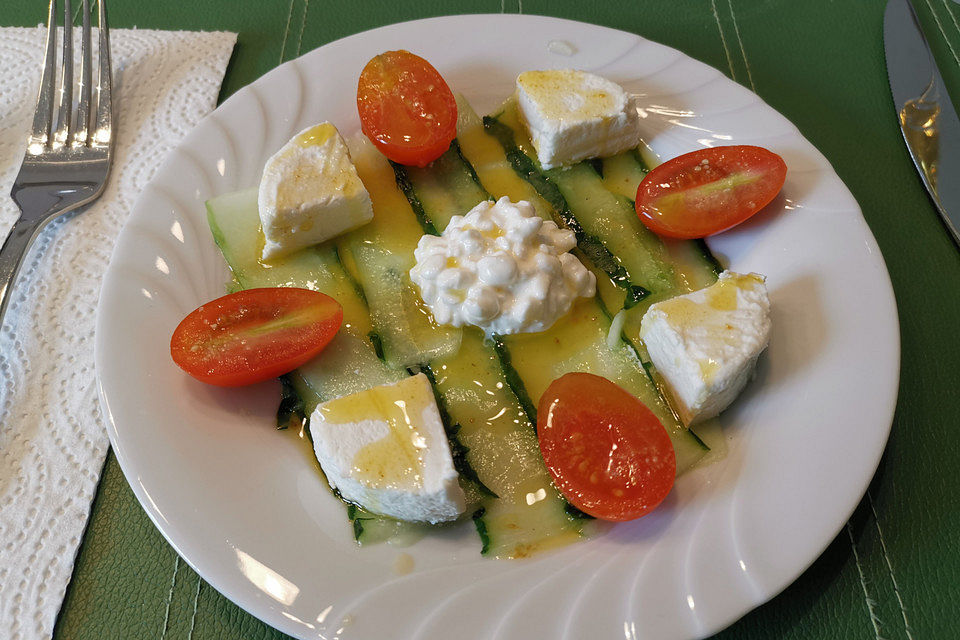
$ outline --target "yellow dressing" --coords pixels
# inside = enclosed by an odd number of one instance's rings
[[[736,309],[737,305],[737,290],[748,290],[764,282],[762,276],[753,273],[747,274],[739,274],[728,272],[728,277],[722,279],[707,289],[708,297],[708,302],[714,309],[729,311]]]
[[[461,228],[465,230],[471,230],[478,231],[482,237],[489,239],[494,240],[505,235],[501,226],[494,226],[493,228],[485,230],[480,230],[470,225],[465,225]]]
[[[266,242],[265,236],[262,225],[258,225],[257,234],[257,244],[256,251],[257,261],[259,265],[265,268],[270,268],[272,265],[262,258]]]
[[[370,223],[337,240],[338,246],[348,249],[355,244],[371,243],[396,256],[397,264],[408,271],[415,263],[412,248],[416,247],[423,234],[423,230],[402,191],[397,187],[392,167],[364,137],[358,136],[351,139],[349,147],[351,156],[361,181],[367,190],[373,205],[374,217]]]
[[[595,117],[608,118],[610,111],[618,107],[618,97],[602,89],[589,86],[590,82],[586,73],[570,70],[547,70],[522,72],[517,79],[517,83],[528,95],[541,97],[541,107],[549,117]],[[577,96],[579,100],[563,100],[563,96]]]
[[[502,469],[500,473],[482,476],[485,483],[499,498],[486,503],[486,518],[502,532],[517,531],[516,539],[510,539],[509,532],[495,542],[493,553],[499,557],[519,558],[580,540],[583,523],[569,518],[563,510],[564,502],[552,483],[539,451],[536,433],[504,377],[500,362],[489,347],[480,331],[472,327],[465,331],[460,352],[454,357],[437,361],[434,368],[438,390],[443,394],[451,415],[458,415],[465,421],[459,437],[481,469]],[[491,447],[491,441],[498,442],[503,446]]]
[[[419,427],[420,418],[433,400],[432,392],[426,377],[421,374],[403,380],[395,384],[377,387],[327,402],[318,408],[325,422],[335,425],[359,422],[365,420],[382,420],[389,426],[387,435],[362,447],[355,455],[351,464],[351,476],[373,488],[414,489],[422,487],[423,455],[427,442]]]
[[[481,235],[486,238],[494,240],[503,236],[504,236],[504,232],[502,228],[498,226],[493,227],[495,228],[489,230],[481,231]]]
[[[719,363],[712,358],[707,358],[698,361],[700,368],[702,378],[707,384],[711,383],[719,368]]]
[[[730,324],[716,323],[714,312],[725,312],[736,311],[738,304],[738,290],[748,290],[763,283],[763,277],[757,274],[739,274],[728,272],[725,276],[712,285],[702,290],[705,301],[698,302],[685,296],[667,300],[657,304],[657,309],[666,315],[674,326],[679,327],[701,326],[710,327],[723,339],[728,339],[730,333],[733,329]],[[712,382],[720,367],[719,361],[708,357],[698,361],[701,377],[708,384]]]
[[[704,269],[702,263],[703,258],[695,243],[680,240],[664,239],[664,243],[670,262],[673,264],[679,290],[684,293],[702,289],[713,284],[717,281],[717,277],[712,271]]]
[[[388,436],[365,446],[355,455],[352,465],[352,476],[375,488],[420,488],[422,484],[422,472],[423,462],[420,449],[416,444],[424,442],[409,422],[405,425],[397,426],[400,421],[390,420],[391,431]],[[400,404],[406,422],[408,417]],[[402,426],[407,426],[407,434],[402,431]]]
[[[664,301],[658,304],[659,310],[669,317],[672,323],[683,325],[694,323],[704,314],[709,312],[707,307],[685,297],[679,297]]]
[[[739,274],[728,272],[727,276],[703,290],[706,300],[703,304],[686,297],[678,297],[661,302],[657,305],[660,310],[669,317],[673,323],[681,325],[701,322],[704,315],[709,314],[713,311],[732,311],[736,309],[738,298],[736,293],[740,290],[747,290],[763,283],[762,276],[755,274]]]
[[[404,293],[408,294],[403,296],[406,300],[406,304],[410,304],[412,297],[412,305],[423,318],[425,324],[434,330],[441,330],[441,327],[436,321],[430,309],[420,296],[419,291],[412,286]],[[460,295],[461,299],[464,294],[464,290],[453,290],[453,293]],[[443,327],[442,329],[449,331],[451,327]]]
[[[297,135],[268,161],[263,174],[277,174],[281,176],[275,187],[275,202],[278,210],[285,213],[272,224],[276,229],[268,230],[272,239],[285,235],[307,233],[310,229],[302,224],[304,207],[315,208],[319,206],[324,214],[328,213],[329,200],[333,194],[341,194],[348,200],[346,206],[353,209],[352,213],[360,217],[369,207],[361,193],[362,185],[352,165],[347,148],[334,125],[326,122],[305,130]],[[305,153],[303,149],[316,149]],[[315,213],[311,215],[324,217]]]
[[[335,127],[329,123],[323,123],[310,128],[299,134],[294,138],[294,142],[301,147],[320,146],[330,139],[336,132]]]
[[[717,310],[724,311],[731,311],[735,309],[737,305],[737,292],[739,288],[737,280],[721,280],[707,289],[707,301],[710,307]]]

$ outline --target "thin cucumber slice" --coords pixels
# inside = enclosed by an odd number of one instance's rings
[[[350,251],[359,275],[359,280],[370,309],[370,317],[380,341],[384,359],[391,368],[400,370],[428,362],[433,358],[457,351],[461,333],[459,329],[439,326],[435,323],[409,277],[409,269],[413,266],[405,255],[384,249],[377,245],[365,242],[355,244]]]
[[[392,312],[399,316],[392,305],[410,301],[403,294],[413,294],[412,284],[405,290],[399,286],[372,289],[364,294],[347,272],[339,258],[346,255],[355,263],[353,267],[361,283],[382,282],[387,279],[378,269],[390,267],[406,276],[406,266],[398,266],[403,258],[412,261],[411,241],[414,245],[420,236],[419,225],[413,221],[410,235],[403,237],[401,227],[389,237],[394,244],[374,245],[367,236],[356,235],[346,251],[327,244],[309,248],[282,259],[265,263],[259,260],[261,246],[258,242],[259,219],[255,189],[245,191],[208,201],[208,218],[216,240],[240,287],[293,286],[323,291],[340,301],[344,309],[344,327],[319,357],[308,363],[289,376],[292,386],[300,396],[307,416],[321,402],[399,380],[409,375],[408,370],[391,368],[377,355],[377,345],[367,337],[372,333],[367,302],[377,303],[380,314]],[[426,525],[402,522],[368,513],[363,516],[368,533],[360,541],[368,544],[391,532],[409,532],[421,529]],[[409,338],[421,335],[405,325],[399,324],[393,328],[402,340],[415,343],[418,354],[431,353]],[[389,205],[400,205],[409,210],[406,199],[400,194]],[[459,344],[459,331],[438,332],[455,335],[457,340],[448,350],[455,350]],[[476,490],[468,483],[463,483],[467,495],[476,495]],[[448,433],[454,451],[459,445],[455,435]],[[393,189],[393,175],[387,166],[388,183]],[[313,464],[320,469],[311,449],[310,456]],[[373,251],[386,253],[385,258],[379,254],[369,257]],[[418,362],[426,359],[419,354],[414,360]]]
[[[594,163],[584,162],[568,167],[545,171],[540,168],[528,137],[518,118],[515,101],[509,100],[495,118],[484,118],[485,128],[501,142],[508,154],[522,154],[527,160],[520,160],[536,168],[537,174],[528,171],[524,178],[555,184],[577,223],[600,240],[627,272],[629,282],[644,290],[628,289],[625,296],[608,283],[598,278],[598,293],[605,306],[611,311],[626,310],[622,319],[622,334],[637,350],[647,367],[651,368],[639,335],[640,322],[648,307],[656,302],[715,283],[720,267],[702,241],[685,242],[665,241],[646,229],[636,215],[633,203],[637,187],[648,170],[639,150],[631,150],[603,160],[598,171]],[[622,288],[623,282],[613,281]]]
[[[239,289],[259,287],[300,287],[324,292],[338,300],[344,309],[344,320],[356,335],[365,336],[371,329],[365,303],[349,281],[343,278],[343,270],[334,247],[321,245],[303,250],[289,256],[265,263],[260,258],[264,241],[257,206],[257,188],[252,188],[212,198],[206,203],[208,222],[215,241],[231,270],[234,281]]]
[[[580,521],[569,516],[564,509],[565,502],[552,486],[549,475],[543,463],[535,433],[505,377],[492,345],[486,342],[480,332],[472,328],[463,330],[458,352],[433,358],[425,372],[432,378],[446,419],[464,449],[463,454],[478,479],[489,491],[479,497],[481,508],[475,511],[474,519],[484,544],[483,554],[499,557],[522,557],[540,549],[572,541],[581,535]],[[428,169],[415,171],[397,165],[392,168],[380,154],[353,153],[359,174],[371,195],[376,212],[384,197],[392,192],[409,199],[409,205],[391,207],[391,229],[414,224],[429,232],[442,229],[455,211],[463,214],[486,196],[454,147]],[[444,211],[443,226],[434,228],[431,215]],[[417,241],[409,241],[407,249],[412,256]],[[369,242],[376,243],[378,239],[370,235]]]
[[[643,315],[651,304],[678,295],[701,289],[714,283],[723,269],[703,240],[684,241],[665,238],[660,239],[673,266],[674,280],[672,287],[652,294],[625,315],[623,332],[641,352],[646,353],[639,338],[639,327]],[[655,158],[651,153],[643,153],[637,148],[603,160],[603,179],[608,188],[619,187],[624,194],[630,193],[631,203],[639,185]],[[611,309],[618,309],[618,295],[608,287],[600,286],[600,292],[605,304]],[[643,158],[647,154],[653,159],[649,162]]]
[[[324,484],[328,484],[322,469],[316,459],[308,426],[308,417],[319,403],[319,399],[297,370],[282,377],[283,397],[278,415],[278,428],[289,429],[292,435],[298,439],[310,464],[314,467]],[[374,544],[384,542],[402,546],[413,542],[423,537],[434,526],[423,523],[406,522],[372,513],[355,504],[344,501],[346,505],[346,512],[355,540],[362,545]],[[284,422],[284,404],[288,401],[298,405],[294,411],[290,411],[291,416]],[[333,493],[342,500],[342,496],[334,489]]]
[[[511,365],[523,383],[532,403],[535,407],[551,382],[568,372],[587,371],[611,380],[638,398],[658,417],[670,436],[676,453],[678,474],[692,467],[706,452],[706,448],[679,421],[650,378],[632,346],[618,339],[612,348],[607,341],[611,320],[595,301],[585,299],[576,304],[572,310],[547,331],[534,334],[517,334],[501,338],[511,357]]]
[[[674,443],[678,464],[678,473],[692,466],[706,453],[707,448],[681,424],[645,369],[633,344],[619,340],[608,341],[612,318],[600,298],[579,301],[572,311],[547,331],[536,334],[521,334],[502,338],[502,344],[508,359],[500,358],[508,378],[523,387],[516,389],[518,396],[529,398],[528,407],[535,407],[543,392],[552,380],[569,371],[590,371],[609,378],[643,400],[663,423]],[[510,163],[507,150],[494,148],[473,133],[481,126],[479,118],[461,115],[461,123],[468,128],[458,132],[463,155],[475,168],[482,183],[486,178],[488,168],[496,168],[496,183],[498,187],[510,181],[509,176],[499,168]],[[430,212],[434,222],[440,229],[450,219],[441,212]],[[484,183],[495,198],[502,194]],[[466,114],[470,105],[460,106],[461,114]],[[513,180],[520,181],[522,177],[515,172]]]
[[[649,170],[643,160],[638,149],[631,149],[600,160],[601,168],[601,178],[604,186],[608,191],[621,196],[631,201],[635,200],[639,185]]]
[[[344,309],[344,325],[321,356],[301,367],[300,373],[320,402],[399,379],[406,374],[392,371],[377,357],[373,346],[367,337],[371,330],[366,304],[345,273],[334,248],[325,245],[309,248],[267,264],[260,260],[261,237],[256,188],[213,198],[207,202],[208,219],[214,238],[233,274],[234,279],[241,288],[286,286],[306,288],[323,292],[337,300]]]
[[[572,216],[566,209],[566,203],[557,189],[547,181],[539,183],[545,192],[560,209],[559,211],[543,197],[529,180],[521,178],[536,169],[529,160],[518,148],[512,153],[506,152],[496,138],[485,131],[482,120],[462,96],[457,96],[458,108],[458,140],[462,158],[464,148],[469,150],[469,164],[483,177],[481,183],[489,191],[509,198],[512,202],[525,201],[531,203],[541,218],[552,219],[559,225],[567,226]],[[602,300],[609,309],[620,309],[626,304],[637,304],[646,294],[646,290],[630,284],[625,271],[602,246],[590,239],[581,236],[574,254],[595,274]],[[608,269],[597,267],[598,263]]]
[[[449,150],[425,168],[394,166],[395,172],[399,176],[398,183],[410,200],[409,190],[416,184],[416,198],[421,204],[421,210],[429,221],[428,211],[458,211],[464,214],[482,201],[490,199],[489,195],[477,179],[472,167],[463,161],[459,143],[454,139]],[[433,227],[437,232],[443,232],[434,222]],[[405,172],[406,180],[402,177]]]
[[[338,300],[344,311],[344,325],[321,355],[287,376],[290,387],[301,399],[303,415],[308,416],[320,402],[402,379],[409,373],[391,369],[377,356],[374,346],[367,337],[371,327],[365,301],[342,267],[335,248],[325,245],[309,248],[279,260],[264,264],[259,258],[262,247],[256,188],[216,197],[207,202],[208,220],[215,240],[233,274],[233,280],[239,288],[283,286],[300,287],[321,291]],[[405,523],[368,513],[366,522],[369,534],[360,541],[367,543],[378,540],[412,535],[425,526],[415,523]],[[306,456],[326,484],[322,470],[314,454],[305,419],[298,429],[288,429],[303,445]]]
[[[633,285],[630,280],[630,275],[617,258],[612,254],[598,237],[587,232],[574,216],[562,191],[539,170],[532,159],[516,146],[511,128],[492,117],[486,117],[483,122],[485,130],[500,142],[506,155],[506,159],[516,174],[526,180],[549,205],[549,215],[544,217],[572,230],[576,235],[578,249],[588,259],[590,264],[603,271],[610,280],[618,286],[628,290]],[[538,211],[541,215],[546,212]]]
[[[665,238],[661,238],[675,273],[675,281],[672,290],[683,293],[696,290],[713,284],[723,268],[709,250],[703,240],[681,241]],[[602,160],[602,180],[605,187],[629,200],[632,207],[640,183],[648,173],[652,165],[644,159],[640,149],[631,149]]]
[[[354,539],[363,546],[387,542],[397,546],[408,546],[422,538],[438,526],[421,523],[406,522],[368,512],[358,505],[348,504],[347,509],[347,516],[352,524]]]
[[[604,247],[626,272],[627,281],[653,292],[665,291],[673,286],[672,268],[658,237],[643,226],[636,215],[630,201],[606,189],[604,181],[589,162],[583,162],[567,167],[545,170],[541,168],[527,134],[519,120],[515,102],[511,98],[496,116],[483,120],[488,132],[495,136],[508,154],[521,154],[527,159],[511,158],[515,165],[522,162],[528,166],[524,168],[524,177],[543,193],[551,185],[559,192],[574,222],[567,224],[576,231],[577,227]]]
[[[431,365],[437,388],[442,395],[448,412],[460,422],[459,439],[468,450],[466,456],[482,482],[497,497],[481,500],[483,511],[474,517],[485,541],[484,553],[498,557],[525,557],[537,551],[572,542],[582,535],[581,521],[569,516],[565,510],[566,502],[554,487],[542,459],[535,430],[507,380],[495,351],[477,329],[465,330],[460,352],[456,356],[436,361]]]
[[[336,244],[340,253],[351,266],[351,275],[359,282],[368,304],[371,321],[380,340],[384,358],[392,368],[401,369],[424,364],[437,357],[455,353],[459,346],[461,331],[455,328],[437,326],[408,275],[415,263],[413,251],[422,234],[421,226],[410,213],[410,206],[405,197],[396,188],[393,170],[366,138],[357,136],[349,144],[352,158],[358,170],[362,169],[361,178],[374,203],[374,217],[371,222],[339,239]]]
[[[484,131],[480,118],[462,95],[457,95],[458,111],[458,160],[474,169],[473,175],[483,172],[483,180],[476,178],[487,199],[493,198],[488,190],[510,198],[512,202],[526,201],[532,204],[541,218],[548,219],[555,215],[554,209],[548,201],[544,199],[530,183],[524,180],[519,180],[514,169],[504,158],[502,149],[497,141]],[[463,148],[470,148],[474,162],[466,161],[463,152]],[[485,165],[475,163],[478,158],[485,161]],[[447,210],[440,207],[433,207],[434,210]],[[428,198],[430,194],[421,194]]]
[[[702,239],[688,241],[664,239],[664,244],[674,264],[677,279],[675,290],[679,293],[686,293],[704,288],[716,282],[723,268]]]
[[[309,386],[318,403],[323,402],[362,391],[372,387],[397,382],[406,377],[408,372],[390,368],[379,358],[369,340],[365,340],[342,331],[324,350],[322,356],[314,359],[301,367],[298,372]]]

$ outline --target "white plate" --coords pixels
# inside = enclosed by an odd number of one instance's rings
[[[215,588],[265,622],[299,638],[687,638],[712,634],[785,588],[816,558],[839,530],[866,489],[888,437],[897,391],[900,342],[894,298],[882,258],[852,196],[820,153],[782,116],[715,70],[668,48],[623,32],[569,21],[531,16],[448,16],[390,26],[331,43],[274,70],[233,96],[196,128],[159,169],[121,234],[104,283],[98,314],[96,361],[111,441],[126,477],[149,515],[177,551]],[[603,536],[528,560],[509,562],[482,559],[469,525],[445,536],[430,537],[405,550],[414,558],[414,572],[400,576],[393,567],[400,550],[387,545],[360,549],[353,542],[343,509],[322,484],[300,447],[271,426],[278,396],[274,382],[243,390],[218,390],[193,381],[176,369],[168,354],[168,338],[183,315],[224,291],[227,270],[207,230],[203,203],[208,197],[257,184],[264,160],[298,130],[327,119],[349,134],[359,128],[354,100],[357,75],[370,56],[395,48],[408,48],[432,61],[455,90],[463,92],[482,112],[509,95],[517,72],[533,68],[574,67],[602,73],[643,97],[645,138],[663,158],[706,145],[740,143],[764,145],[785,157],[789,170],[782,197],[747,225],[710,243],[737,270],[767,273],[773,304],[773,338],[755,381],[723,419],[730,452],[721,462],[684,476],[662,508],[640,521],[616,526]],[[552,41],[568,43],[576,53],[561,56]]]

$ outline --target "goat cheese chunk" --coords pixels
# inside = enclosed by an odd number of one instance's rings
[[[300,132],[266,162],[259,188],[258,205],[265,242],[262,253],[264,261],[276,258],[319,243],[369,222],[374,217],[369,194],[362,183],[350,158],[347,146],[334,125],[325,122]]]
[[[651,305],[642,319],[640,333],[652,361],[669,386],[682,421],[688,425],[714,417],[730,405],[750,379],[759,354],[767,347],[771,325],[769,314],[770,304],[764,276],[752,273],[744,275],[724,270],[716,283],[704,289]]]
[[[316,456],[329,482],[346,500],[357,503],[371,512],[403,520],[436,523],[456,519],[465,509],[465,497],[460,485],[432,388],[426,376],[421,373],[395,383],[376,387],[319,404],[310,418],[310,428]]]
[[[576,244],[574,233],[540,218],[531,204],[525,201],[514,203],[504,196],[495,203],[488,201],[481,202],[464,216],[453,216],[441,236],[423,235],[414,253],[417,263],[410,272],[411,280],[420,288],[421,296],[439,324],[457,326],[476,325],[488,334],[508,334],[543,331],[568,312],[577,297],[591,297],[595,294],[596,278],[570,251]]]
[[[608,156],[638,146],[640,139],[639,116],[634,98],[618,85],[600,76],[576,70],[523,71],[516,80],[519,113],[528,130],[542,168],[548,169],[577,162],[583,159]]]

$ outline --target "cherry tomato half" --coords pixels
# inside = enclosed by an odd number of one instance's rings
[[[785,182],[786,165],[780,156],[762,147],[740,145],[706,148],[679,156],[662,164],[650,171],[639,185],[635,203],[637,213],[644,224],[658,235],[684,239],[702,238],[725,230],[748,219],[775,198]]]
[[[675,453],[667,432],[655,415],[638,399],[605,378],[587,373],[569,373],[551,383],[538,404],[538,436],[542,455],[557,487],[569,502],[584,512],[604,520],[619,521],[635,519],[647,514],[662,502],[672,488],[676,473]]]
[[[400,164],[424,167],[444,153],[456,135],[457,105],[452,92],[437,70],[428,61],[405,50],[385,52],[371,59],[360,73],[357,94],[357,103],[362,131],[385,156]]]
[[[330,342],[341,326],[343,314],[341,306],[331,297],[311,290],[294,288],[261,288],[245,290],[224,296],[201,306],[184,318],[173,333],[170,346],[172,357],[176,364],[196,379],[218,386],[241,386],[273,378],[293,370],[313,358]]]

